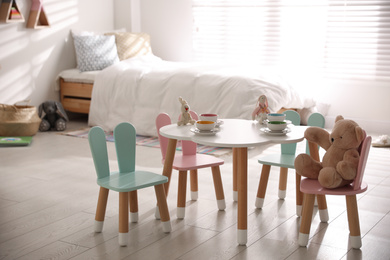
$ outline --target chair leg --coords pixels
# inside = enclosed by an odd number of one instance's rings
[[[219,210],[225,210],[226,206],[224,195],[224,193],[222,181],[221,177],[220,168],[219,166],[215,166],[211,168],[212,170],[213,179],[216,197],[217,201],[217,205]]]
[[[359,219],[357,202],[356,195],[347,195],[346,198],[346,203],[348,220],[350,233],[350,241],[352,248],[357,249],[361,248],[362,245],[361,238]]]
[[[177,208],[177,218],[182,219],[185,217],[185,212],[186,196],[187,176],[187,171],[179,171],[178,191]]]
[[[287,180],[288,168],[281,167],[280,170],[279,184],[279,188],[278,195],[279,199],[285,199],[286,195]]]
[[[303,194],[300,190],[301,175],[300,175],[296,173],[296,214],[299,218],[302,214],[302,208],[303,198]]]
[[[102,232],[105,216],[107,203],[109,192],[109,190],[105,188],[101,187],[100,188],[97,206],[96,210],[95,219],[95,232],[99,233]]]
[[[327,222],[329,219],[327,206],[326,199],[325,195],[317,195],[318,208],[321,222]]]
[[[118,237],[120,246],[127,246],[128,238],[129,224],[128,220],[129,216],[128,205],[128,200],[129,196],[128,192],[119,192],[119,235]]]
[[[130,220],[133,224],[134,223],[138,222],[139,213],[138,212],[138,205],[137,190],[129,192],[129,197],[130,215]]]
[[[191,196],[191,200],[192,200],[196,201],[198,198],[198,173],[196,169],[194,170],[190,170],[190,178]]]
[[[304,200],[302,212],[301,222],[299,234],[298,242],[300,246],[307,246],[309,238],[311,223],[314,205],[315,194],[304,194]]]
[[[177,142],[177,139],[169,139],[168,144],[165,161],[164,164],[162,176],[163,175],[168,177],[168,182],[164,184],[164,188],[166,196],[167,197],[168,195],[170,183],[172,172],[172,167],[175,155]],[[158,204],[155,209],[155,217],[156,219],[160,219],[159,211],[158,208]]]
[[[158,206],[160,214],[164,232],[167,233],[171,232],[171,225],[169,212],[165,193],[163,184],[161,184],[155,186],[155,190]]]
[[[237,182],[238,174],[238,155],[237,148],[233,148],[232,150],[233,154],[233,163],[232,161],[233,169],[233,201],[238,201],[238,187]]]
[[[257,208],[261,208],[263,207],[265,195],[267,187],[268,181],[269,176],[271,167],[270,165],[265,165],[265,163],[262,167],[262,170],[259,183],[256,200],[255,205]]]

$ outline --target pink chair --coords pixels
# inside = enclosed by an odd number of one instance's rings
[[[176,154],[174,160],[172,168],[179,171],[179,175],[177,209],[177,216],[179,219],[183,219],[185,215],[186,192],[187,178],[187,171],[190,171],[191,197],[192,200],[197,200],[198,196],[198,183],[197,170],[202,168],[211,167],[217,201],[218,209],[223,211],[226,207],[220,170],[219,166],[225,163],[224,161],[211,155],[199,154],[197,152],[197,144],[191,141],[181,141],[182,150],[182,154]],[[165,158],[168,145],[168,138],[161,136],[158,130],[163,126],[171,124],[171,120],[168,114],[164,113],[160,113],[156,119],[156,127],[158,134],[162,156],[162,162],[164,163]],[[197,113],[190,111],[192,117],[196,120],[198,119]],[[168,191],[166,191],[167,195]]]
[[[359,149],[360,154],[360,158],[356,177],[353,183],[344,187],[333,189],[327,189],[321,186],[317,180],[310,179],[306,178],[301,181],[300,189],[303,194],[304,192],[304,199],[301,223],[299,235],[299,246],[307,246],[309,238],[315,195],[317,195],[318,202],[318,206],[320,213],[320,218],[323,223],[328,221],[327,205],[326,204],[325,195],[346,195],[346,204],[350,235],[350,241],[352,248],[358,249],[362,246],[361,239],[360,228],[356,195],[365,192],[368,186],[365,182],[362,181],[365,168],[370,148],[371,140],[372,140],[371,136],[366,136],[363,141]],[[311,148],[310,153],[314,158],[318,158],[318,151],[313,154]]]

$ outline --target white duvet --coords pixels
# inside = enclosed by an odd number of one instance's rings
[[[146,55],[122,61],[105,69],[96,75],[92,95],[89,118],[89,126],[100,125],[104,130],[112,131],[118,123],[126,121],[132,123],[135,127],[138,135],[156,136],[155,119],[159,113],[164,112],[169,114],[173,122],[177,122],[180,111],[181,105],[178,99],[180,95],[187,101],[193,111],[199,113],[217,113],[220,118],[232,118],[251,119],[251,115],[256,105],[257,100],[260,95],[266,95],[271,112],[277,111],[282,107],[304,108],[314,106],[313,101],[302,98],[289,84],[283,82],[281,78],[267,73],[257,72],[225,66],[208,65],[196,63],[168,62],[152,55]]]

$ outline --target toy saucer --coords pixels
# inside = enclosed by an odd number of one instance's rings
[[[262,128],[260,128],[260,132],[264,133],[268,135],[279,136],[285,135],[290,132],[291,132],[291,129],[287,128],[281,131],[273,131],[266,127]]]
[[[190,131],[197,135],[214,135],[221,130],[217,129],[219,128],[215,128],[209,131],[203,130],[199,130],[198,128],[194,127],[195,128],[191,128]]]

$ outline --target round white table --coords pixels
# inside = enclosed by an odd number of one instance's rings
[[[195,134],[190,130],[196,126],[191,125],[181,126],[177,126],[177,124],[173,124],[165,126],[160,129],[160,134],[165,137],[169,138],[169,142],[168,146],[163,170],[163,174],[170,179],[172,172],[172,166],[176,148],[177,140],[189,140],[204,145],[220,147],[226,147],[233,148],[233,191],[236,187],[238,198],[238,220],[237,229],[238,227],[237,240],[239,245],[245,245],[247,242],[247,165],[248,147],[260,146],[265,144],[276,143],[293,143],[302,141],[304,138],[304,133],[307,128],[306,126],[299,126],[289,125],[290,132],[285,135],[274,135],[263,133],[260,129],[266,126],[261,124],[256,121],[237,119],[222,119],[223,123],[220,127],[220,131],[213,135],[203,135]],[[169,182],[165,184],[166,195],[168,194],[169,186]]]

